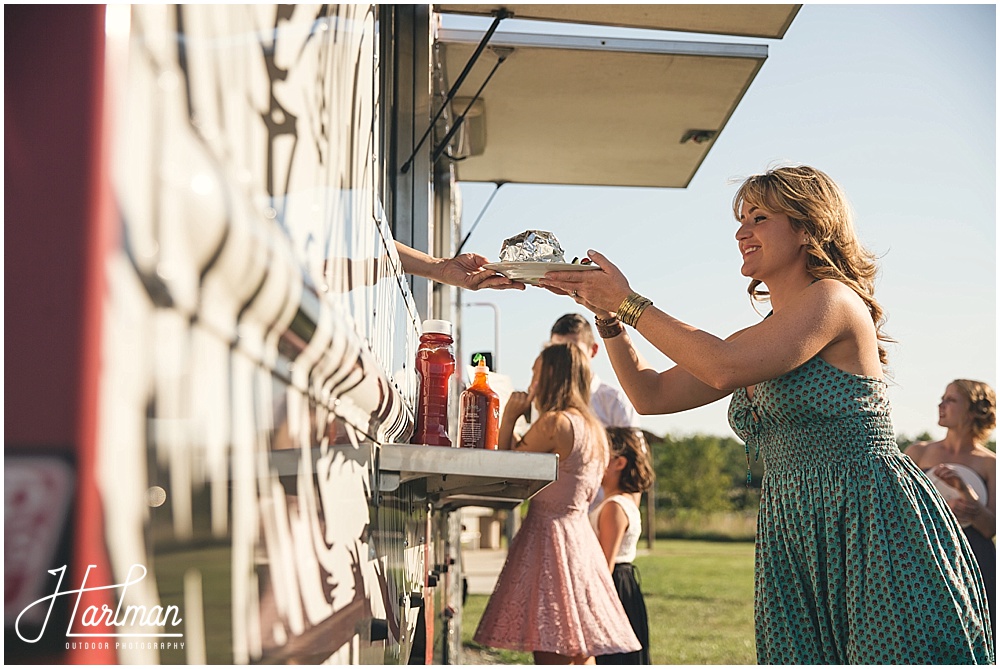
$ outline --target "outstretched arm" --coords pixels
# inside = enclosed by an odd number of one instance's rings
[[[634,347],[627,331],[615,337],[603,340],[608,355],[620,384],[637,412],[643,415],[671,414],[706,405],[728,396],[732,390],[713,388],[679,366],[660,372],[651,367]]]
[[[465,253],[452,258],[436,258],[396,241],[396,248],[405,272],[446,284],[469,290],[490,289],[511,289],[524,290],[525,286],[522,282],[513,281],[491,270],[482,267],[490,261],[486,257],[472,253]]]
[[[824,280],[806,286],[771,317],[724,340],[680,321],[658,308],[648,306],[636,324],[637,331],[689,375],[711,389],[726,393],[735,388],[777,377],[799,366],[831,345],[841,345],[834,356],[847,372],[880,376],[874,327],[866,306],[850,288],[838,281]],[[577,301],[601,316],[613,314],[631,291],[627,280],[617,268],[600,254],[592,251],[589,255],[602,271],[580,272],[549,272],[539,284],[565,294],[574,294]],[[651,391],[668,392],[680,385],[687,384],[685,391],[698,391],[700,400],[711,400],[712,394],[673,370],[661,373],[659,382],[654,381],[637,356],[621,343],[605,340],[610,356],[614,349],[627,377],[634,369],[636,391],[645,394]],[[635,400],[632,390],[626,389],[631,399]]]

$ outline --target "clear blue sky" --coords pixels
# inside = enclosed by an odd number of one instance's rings
[[[804,5],[782,40],[734,39],[729,41],[768,44],[769,57],[687,189],[645,189],[506,185],[496,197],[465,248],[496,259],[503,239],[526,229],[553,230],[571,258],[595,247],[620,266],[635,288],[673,316],[721,337],[759,320],[746,295],[730,208],[736,180],[779,163],[806,163],[826,171],[844,187],[855,209],[857,230],[866,246],[882,258],[876,296],[888,313],[887,332],[899,342],[890,347],[890,393],[896,434],[944,436],[937,424],[937,403],[947,383],[954,378],[975,378],[996,387],[996,8],[992,5]],[[516,388],[526,388],[532,363],[557,316],[572,311],[586,313],[572,301],[530,286],[524,293],[491,291],[464,294],[469,301],[493,300],[501,310],[500,371],[510,376]],[[654,433],[730,435],[725,401],[673,416],[643,416],[643,426]],[[493,349],[492,311],[481,307],[465,310],[464,351]],[[714,41],[726,41],[720,37],[579,27],[561,29],[565,33]],[[461,184],[466,229],[472,224],[493,189],[492,184]],[[660,370],[673,364],[639,337],[640,352]],[[618,383],[603,350],[595,361],[595,370],[607,382]],[[538,23],[506,21],[500,29],[515,32],[539,31]],[[466,28],[483,24],[447,18],[445,27]]]

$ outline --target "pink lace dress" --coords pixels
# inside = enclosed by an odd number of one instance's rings
[[[508,551],[508,556],[474,637],[476,642],[486,646],[525,651],[544,651],[569,656],[602,655],[634,651],[641,648],[619,599],[600,545],[588,519],[588,507],[600,484],[606,464],[597,452],[598,447],[581,416],[568,410],[574,433],[574,444],[571,454],[559,463],[558,478],[531,498],[528,512]]]

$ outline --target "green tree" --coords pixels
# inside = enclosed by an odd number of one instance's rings
[[[928,431],[924,431],[912,439],[905,435],[901,434],[896,436],[896,442],[900,449],[903,450],[914,443],[925,441],[933,441],[933,438]]]
[[[744,444],[734,439],[699,434],[675,439],[669,435],[651,441],[657,480],[657,507],[667,509],[691,509],[708,512],[740,509],[756,503],[754,491],[748,491],[745,484],[746,474]],[[757,483],[763,468],[760,463],[754,463]]]

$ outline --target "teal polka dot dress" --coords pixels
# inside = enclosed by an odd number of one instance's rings
[[[751,399],[744,388],[734,391],[729,411],[730,424],[753,454],[762,456],[765,469],[757,530],[755,580],[755,619],[758,662],[764,664],[995,664],[995,654],[985,591],[975,558],[955,518],[929,480],[895,444],[885,383],[879,379],[849,374],[816,357],[781,377],[756,385]]]

